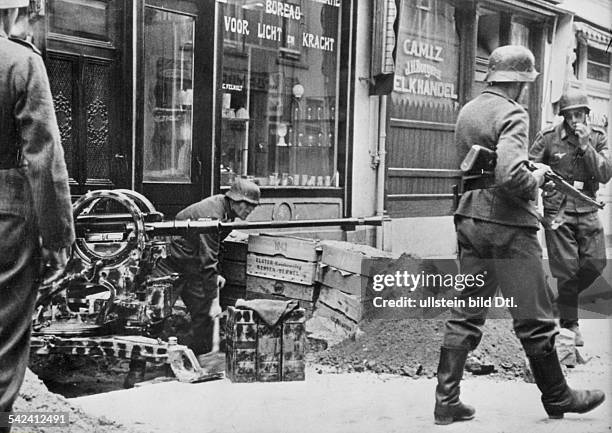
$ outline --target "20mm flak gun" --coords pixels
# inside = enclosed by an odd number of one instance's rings
[[[189,233],[213,233],[220,230],[249,229],[257,230],[298,227],[338,226],[349,229],[359,225],[382,226],[385,217],[284,221],[246,222],[223,223],[213,220],[183,221],[164,221],[163,217],[143,195],[129,190],[97,190],[82,196],[73,206],[76,236],[65,275],[56,282],[40,288],[33,320],[32,348],[39,354],[63,353],[72,355],[103,356],[131,359],[140,359],[159,364],[174,360],[169,366],[180,381],[193,382],[211,378],[211,374],[200,367],[192,351],[185,346],[176,344],[175,338],[167,338],[171,345],[161,337],[168,337],[167,324],[173,319],[174,282],[179,278],[178,274],[157,278],[150,275],[158,260],[166,256],[167,236],[183,236]]]

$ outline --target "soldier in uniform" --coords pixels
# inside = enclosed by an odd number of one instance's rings
[[[19,39],[10,38],[11,30],[20,10],[28,6],[28,0],[0,0],[0,101],[0,413],[10,412],[24,378],[25,370],[28,363],[31,321],[39,282],[49,283],[61,275],[67,262],[67,248],[75,241],[67,171],[45,66],[39,53],[31,44]],[[9,432],[10,428],[0,426],[0,432]],[[44,273],[41,264],[47,265]]]
[[[175,286],[176,293],[181,297],[190,314],[192,322],[192,342],[190,347],[197,357],[212,351],[214,322],[211,316],[211,308],[219,290],[225,286],[225,279],[219,272],[219,251],[221,243],[230,232],[216,233],[194,234],[172,240],[168,248],[168,257],[160,261],[151,274],[157,277],[178,273],[180,277]],[[259,203],[260,197],[260,188],[251,181],[237,178],[231,186],[227,193],[214,195],[187,207],[176,215],[177,220],[213,219],[223,222],[234,221],[236,217],[245,220]],[[133,360],[130,365],[130,371],[123,384],[127,389],[144,376],[145,361]],[[204,358],[200,357],[201,364]]]
[[[596,206],[578,200],[553,190],[545,190],[542,195],[545,214],[545,234],[552,275],[557,279],[558,289],[557,303],[561,326],[574,332],[576,346],[584,346],[584,341],[579,329],[577,308],[579,294],[593,283],[601,274],[606,265],[605,237]],[[600,183],[607,183],[612,176],[612,165],[608,156],[607,138],[604,129],[587,124],[587,117],[590,110],[587,96],[584,92],[574,89],[570,89],[562,95],[559,104],[559,112],[564,118],[563,122],[541,131],[537,136],[530,150],[530,157],[533,161],[545,163],[567,181],[594,199]]]
[[[551,168],[540,163],[534,172],[529,171],[525,164],[528,160],[528,115],[518,102],[526,83],[536,80],[533,55],[526,47],[509,45],[496,48],[490,56],[487,80],[490,84],[481,94],[462,108],[457,120],[455,137],[459,156],[462,160],[474,143],[496,152],[497,162],[492,172],[466,173],[463,184],[463,193],[455,214],[461,274],[483,275],[484,284],[467,287],[458,293],[457,298],[464,301],[466,306],[453,309],[451,318],[446,323],[437,374],[436,400],[434,418],[436,424],[449,424],[456,421],[473,419],[475,412],[474,408],[460,401],[460,383],[468,353],[479,345],[488,310],[484,303],[470,307],[468,301],[491,299],[499,288],[505,298],[513,298],[516,307],[509,309],[513,319],[514,330],[528,357],[537,384],[542,394],[541,400],[550,418],[562,418],[565,412],[583,413],[601,404],[605,395],[600,391],[576,391],[569,388],[562,372],[554,345],[557,330],[552,311],[552,301],[546,285],[541,256],[542,252],[536,233],[540,225],[534,205],[538,188],[544,181],[544,175]]]

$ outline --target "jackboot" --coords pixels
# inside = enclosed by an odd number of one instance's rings
[[[460,392],[460,383],[468,353],[467,349],[454,349],[441,347],[440,358],[437,373],[438,384],[436,388],[436,401],[434,413],[435,424],[446,425],[456,421],[471,420],[475,415],[475,409],[471,406],[462,403],[459,398]]]
[[[146,368],[146,360],[134,358],[130,360],[129,371],[126,376],[123,383],[123,387],[126,389],[130,389],[134,387],[135,383],[144,381]]]
[[[535,357],[529,357],[531,369],[536,383],[542,394],[541,399],[545,410],[551,419],[559,419],[563,418],[565,413],[573,412],[581,414],[589,411],[600,405],[605,399],[605,394],[600,390],[573,390],[567,384],[560,365],[556,350],[553,350],[546,355]]]

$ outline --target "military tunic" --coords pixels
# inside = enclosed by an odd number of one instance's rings
[[[601,274],[606,265],[605,237],[596,206],[565,195],[557,191],[545,191],[542,195],[545,216],[548,221],[556,219],[564,223],[554,230],[549,224],[545,228],[546,240],[552,275],[557,279],[559,295],[557,301],[562,325],[568,327],[576,323],[578,319],[577,310],[579,294],[593,283]],[[612,176],[612,166],[608,154],[607,138],[604,130],[590,125],[589,143],[585,151],[580,149],[578,136],[568,132],[564,122],[539,132],[530,150],[530,159],[547,164],[557,173],[567,181],[572,183],[590,197],[595,198],[600,183],[607,183]]]
[[[481,326],[485,323],[488,311],[486,304],[469,307],[470,300],[493,299],[499,288],[506,299],[513,298],[516,307],[509,309],[513,318],[514,329],[528,356],[535,356],[549,352],[554,346],[554,337],[557,331],[552,313],[551,295],[546,284],[541,257],[542,252],[537,237],[539,223],[534,204],[538,187],[537,180],[525,166],[528,156],[528,116],[524,109],[499,88],[492,86],[462,108],[458,117],[455,136],[458,155],[461,160],[475,143],[497,152],[497,162],[494,173],[477,183],[467,182],[455,215],[461,272],[465,275],[484,275],[484,285],[468,287],[457,293],[457,299],[465,301],[466,307],[453,309],[451,318],[446,324],[443,346],[451,349],[474,350],[482,338]]]
[[[55,250],[72,245],[74,234],[67,172],[46,71],[42,58],[33,49],[0,36],[0,132],[0,412],[10,411],[23,379],[28,360],[31,321],[41,269],[40,262],[40,246]]]
[[[192,319],[192,333],[193,341],[190,346],[196,355],[209,352],[212,348],[213,321],[209,313],[211,305],[217,294],[217,277],[219,273],[219,256],[220,244],[230,232],[195,234],[173,240],[169,246],[167,258],[159,262],[153,273],[154,276],[168,275],[172,273],[177,273],[181,275],[175,287],[189,311]],[[231,209],[229,199],[223,195],[219,194],[207,198],[186,208],[177,214],[176,220],[196,220],[206,218],[216,219],[222,222],[233,221],[236,216]]]

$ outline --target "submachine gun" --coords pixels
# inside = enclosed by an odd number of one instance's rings
[[[493,175],[496,164],[496,152],[480,145],[473,145],[460,165],[460,169],[464,174],[464,178]],[[545,173],[545,184],[550,181],[554,185],[554,189],[561,193],[595,206],[600,209],[604,209],[604,203],[595,200],[574,187],[551,169],[551,170]],[[537,169],[536,165],[529,161],[525,161],[526,166],[531,172]]]
[[[155,363],[169,363],[176,377],[181,381],[194,382],[211,378],[200,366],[193,352],[166,335],[171,344],[163,340],[167,320],[173,315],[174,283],[179,274],[152,278],[151,273],[158,261],[166,256],[166,247],[169,237],[243,229],[267,229],[301,227],[340,226],[349,230],[358,225],[382,226],[387,217],[352,218],[286,221],[244,222],[225,223],[214,220],[182,221],[166,221],[146,197],[132,190],[96,190],[82,196],[73,206],[76,236],[64,277],[39,289],[33,321],[32,347],[37,354],[63,353],[72,355],[101,356],[143,360]]]

